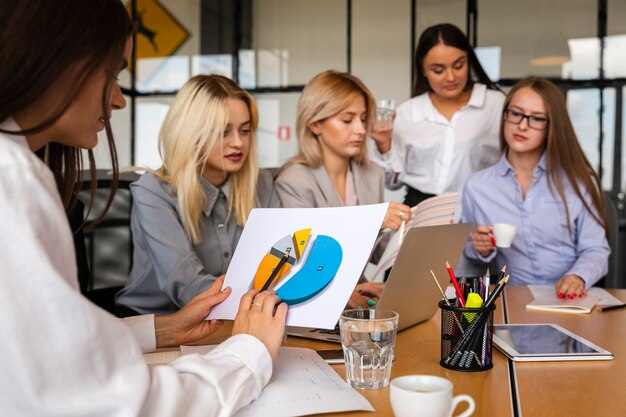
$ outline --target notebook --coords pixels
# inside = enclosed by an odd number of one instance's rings
[[[559,299],[555,293],[555,289],[553,285],[529,285],[528,288],[535,299],[526,305],[526,309],[531,310],[571,313],[586,314],[590,313],[595,305],[620,305],[622,302],[614,297],[604,289],[596,287],[588,288],[586,297],[578,297],[574,299]]]
[[[432,317],[438,307],[438,303],[442,297],[430,274],[430,269],[434,271],[441,286],[445,288],[449,281],[445,263],[447,261],[454,266],[459,258],[473,226],[468,223],[435,226],[413,227],[407,232],[376,308],[391,309],[399,314],[398,331],[402,330]],[[288,335],[335,342],[340,342],[338,331],[321,329],[294,327],[289,326],[287,330]]]
[[[555,296],[545,298],[537,298],[528,304],[526,305],[526,309],[553,312],[587,314],[591,313],[592,309],[600,300],[600,298],[592,296],[580,297],[572,300],[568,299],[560,299]]]
[[[458,193],[451,193],[428,198],[417,205],[411,208],[411,218],[406,224],[404,230],[409,230],[414,227],[441,225],[453,224],[455,208],[457,203]],[[391,233],[384,251],[377,265],[369,265],[364,274],[370,282],[383,282],[386,271],[393,266],[394,263],[404,238],[402,228]]]

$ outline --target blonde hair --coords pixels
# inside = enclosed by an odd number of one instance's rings
[[[239,99],[246,103],[250,113],[251,129],[253,134],[258,125],[258,112],[252,96],[228,78],[218,75],[200,75],[192,78],[184,85],[175,97],[162,125],[159,136],[159,151],[164,162],[161,168],[154,174],[171,185],[176,196],[184,229],[191,241],[196,244],[202,241],[200,234],[200,221],[203,208],[206,203],[206,196],[201,184],[202,173],[210,152],[216,146],[222,146],[222,142],[229,119],[227,99]],[[256,191],[258,169],[253,135],[251,139],[248,155],[241,169],[231,175],[232,184],[228,200],[229,204],[227,218],[234,214],[238,226],[244,224],[252,208],[258,206]]]
[[[369,135],[376,105],[371,93],[361,80],[350,74],[329,70],[315,76],[305,87],[299,100],[297,108],[297,123],[296,127],[298,139],[299,153],[288,163],[298,163],[318,168],[323,162],[323,152],[317,137],[311,130],[311,124],[322,121],[339,113],[350,105],[353,100],[360,94],[364,99],[366,108],[366,138]],[[359,154],[352,159],[360,165],[365,165],[369,162],[367,142],[363,141]]]

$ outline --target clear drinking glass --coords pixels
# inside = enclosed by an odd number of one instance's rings
[[[385,99],[377,101],[376,118],[374,125],[374,131],[382,131],[391,130],[393,125],[393,115],[395,108],[395,100],[391,99]]]
[[[399,316],[396,312],[389,310],[362,309],[344,311],[340,318],[340,332],[345,361],[346,379],[354,388],[375,390],[389,385],[392,364]]]

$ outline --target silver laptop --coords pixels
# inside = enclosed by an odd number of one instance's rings
[[[430,273],[432,268],[443,290],[448,286],[449,278],[445,264],[447,260],[454,268],[459,259],[468,237],[472,229],[472,223],[418,227],[411,228],[405,237],[376,308],[389,309],[398,312],[399,316],[398,330],[402,330],[426,320],[433,316],[437,309],[442,296]],[[340,342],[338,327],[331,330],[288,326],[287,331],[288,335],[335,342]]]

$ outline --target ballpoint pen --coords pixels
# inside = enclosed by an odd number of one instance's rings
[[[620,304],[618,305],[607,306],[601,307],[599,308],[600,312],[602,312],[619,309],[626,307],[626,304]]]
[[[489,295],[490,285],[490,274],[489,267],[486,272],[486,274],[484,278],[484,287],[485,287],[484,291],[484,295],[483,299],[487,299]]]

